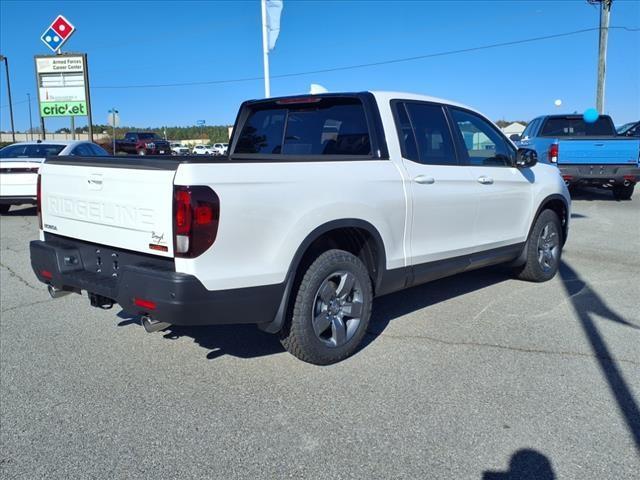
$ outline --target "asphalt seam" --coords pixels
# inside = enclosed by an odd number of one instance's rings
[[[38,290],[38,288],[30,283],[10,267],[9,266],[4,264],[5,263],[0,263],[0,267],[5,268],[10,274],[12,276],[16,278],[22,283],[32,289],[37,290]]]
[[[400,340],[425,340],[452,346],[488,348],[500,349],[525,353],[529,353],[578,357],[583,357],[606,360],[606,361],[627,363],[633,365],[640,365],[640,362],[628,359],[620,358],[605,357],[581,352],[561,351],[546,350],[487,343],[473,342],[459,342],[451,341],[425,335],[412,335],[408,336],[400,335],[396,335],[374,332],[367,330],[367,334],[376,337],[385,337]]]

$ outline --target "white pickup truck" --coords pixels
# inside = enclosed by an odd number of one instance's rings
[[[571,206],[568,191],[555,165],[537,163],[534,151],[517,149],[494,124],[473,109],[449,101],[405,93],[365,92],[306,96],[247,101],[240,108],[227,157],[51,157],[41,166],[38,185],[40,239],[30,243],[31,263],[38,280],[47,284],[52,297],[85,290],[93,307],[109,308],[117,302],[128,313],[140,315],[146,329],[153,332],[169,326],[254,323],[267,332],[278,333],[284,346],[299,359],[316,364],[329,364],[345,358],[356,350],[367,330],[374,297],[468,270],[507,262],[521,279],[544,282],[555,276],[568,230]]]

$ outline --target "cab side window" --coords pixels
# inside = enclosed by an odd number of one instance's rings
[[[472,166],[485,166],[508,167],[512,166],[515,158],[515,151],[495,128],[487,121],[481,117],[468,111],[455,108],[450,109],[453,120],[459,131],[460,137],[467,154],[467,163]]]

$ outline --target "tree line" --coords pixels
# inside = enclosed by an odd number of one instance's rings
[[[177,141],[193,139],[199,139],[208,140],[213,143],[220,142],[228,142],[229,138],[228,133],[228,126],[220,125],[214,126],[191,126],[181,127],[177,126],[147,127],[142,128],[129,126],[115,127],[115,134],[116,138],[123,138],[126,132],[137,131],[147,131],[154,132],[168,139]],[[111,126],[103,124],[94,124],[93,129],[94,133],[103,133],[111,137],[114,131]],[[76,133],[87,133],[87,126],[75,128]],[[60,128],[54,133],[71,133],[70,128]]]

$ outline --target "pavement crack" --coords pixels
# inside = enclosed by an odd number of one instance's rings
[[[395,339],[408,339],[425,340],[437,343],[453,346],[488,348],[507,350],[516,352],[525,353],[579,357],[595,358],[611,362],[616,362],[627,363],[633,365],[640,365],[640,362],[628,359],[603,356],[580,352],[566,351],[559,351],[522,347],[518,347],[506,345],[488,343],[465,341],[452,341],[426,335],[395,335],[367,330],[367,334],[376,337],[385,337]]]
[[[34,290],[38,290],[39,289],[35,286],[31,284],[19,274],[16,272],[10,267],[0,262],[0,267],[5,268],[9,273],[12,277],[14,277],[20,282],[30,288]]]
[[[51,301],[51,298],[46,298],[48,299],[36,301],[24,304],[17,305],[6,309],[1,310],[0,313],[4,313],[12,311],[19,309],[36,305],[46,303]]]

